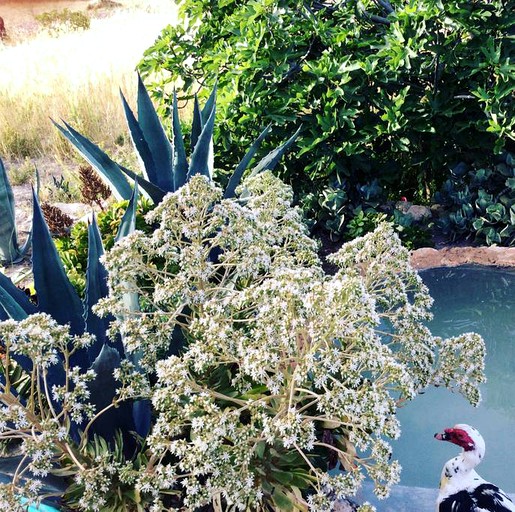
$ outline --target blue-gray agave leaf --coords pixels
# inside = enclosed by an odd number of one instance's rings
[[[253,169],[250,176],[254,176],[257,174],[266,170],[273,170],[282,157],[287,151],[294,142],[298,136],[301,130],[301,126],[285,143],[278,147],[273,150],[261,160],[257,164]]]
[[[204,123],[203,123],[201,111],[197,95],[195,95],[194,98],[193,115],[191,132],[190,141],[190,149],[192,153],[196,146],[198,140],[202,131]]]
[[[189,166],[188,164],[181,126],[179,116],[177,95],[175,90],[173,94],[172,117],[173,139],[174,148],[175,152],[174,157],[174,190],[177,190],[186,183],[187,179]]]
[[[62,325],[69,324],[71,334],[83,334],[85,327],[83,315],[83,306],[77,293],[69,281],[47,226],[35,193],[33,193],[33,228],[32,251],[32,267],[34,279],[34,285],[38,300],[38,310],[47,313]],[[84,363],[84,367],[90,366]]]
[[[11,186],[9,182],[5,168],[0,158],[0,262],[6,262],[10,263],[15,261],[20,258],[21,254],[18,246],[15,219],[15,213],[14,198]]]
[[[139,184],[144,191],[153,202],[155,204],[159,204],[167,193],[151,182],[146,180],[132,171],[120,165],[120,169],[128,176],[135,181],[137,180]]]
[[[142,163],[144,175],[146,179],[157,184],[157,175],[156,166],[149,147],[139,124],[134,114],[130,108],[122,92],[120,90],[120,95],[124,109],[127,122],[133,143]]]
[[[95,379],[89,383],[88,387],[90,391],[90,402],[94,404],[98,412],[109,406],[112,402],[116,395],[116,391],[119,385],[113,375],[114,370],[120,367],[121,357],[116,348],[104,344],[100,352],[91,367],[96,373]],[[134,431],[135,427],[132,416],[133,403],[125,402],[118,407],[107,410],[98,417],[92,425],[90,433],[100,435],[108,441],[113,441],[115,434],[117,430],[121,431],[124,436],[124,447],[127,449],[135,444],[130,432]]]
[[[206,124],[211,116],[212,112],[216,105],[217,83],[215,83],[214,87],[210,94],[210,95],[203,108],[201,114],[202,124],[202,128]]]
[[[92,220],[88,227],[88,261],[86,273],[86,286],[84,302],[84,312],[87,331],[95,335],[96,340],[93,346],[89,347],[89,355],[90,361],[97,357],[102,347],[107,341],[106,333],[110,322],[115,318],[111,316],[101,318],[94,313],[92,309],[95,304],[103,297],[107,297],[108,293],[107,279],[108,273],[100,259],[104,252],[100,234],[94,214]],[[123,346],[120,341],[113,343],[113,344],[123,356]]]
[[[210,115],[205,124],[195,146],[193,153],[191,156],[189,168],[188,178],[194,175],[200,174],[212,179],[214,170],[213,141],[213,135],[216,111],[215,105],[212,107]]]
[[[149,148],[155,167],[155,176],[153,177],[149,174],[148,179],[167,192],[174,190],[173,167],[173,148],[169,141],[146,89],[139,75],[138,76],[138,95],[137,99],[138,111],[138,121],[141,133]]]
[[[144,438],[150,430],[151,414],[151,408],[149,400],[141,400],[133,403],[133,419],[137,433]],[[132,196],[128,207],[122,219],[116,238],[117,241],[131,233],[135,230],[136,220],[136,209],[138,197],[138,184],[136,180],[133,196]],[[135,292],[129,292],[124,295],[123,299],[126,308],[129,312],[136,313],[140,311],[138,294]],[[140,361],[143,355],[142,351],[134,351],[136,352],[127,353],[126,357],[135,365],[136,369],[140,369]]]
[[[63,121],[65,127],[61,126],[53,120],[54,124],[59,130],[75,147],[88,162],[95,168],[108,184],[116,198],[119,200],[129,199],[132,193],[132,188],[117,163],[110,159],[110,157],[97,146],[90,141]]]
[[[238,165],[230,178],[224,194],[224,198],[231,198],[235,196],[235,191],[240,182],[244,172],[248,167],[259,147],[270,131],[270,125],[268,125],[261,133],[248,150],[244,157]]]
[[[23,291],[13,284],[9,278],[0,272],[0,305],[6,313],[8,317],[17,321],[23,320],[29,315],[37,312],[36,306],[31,302]]]

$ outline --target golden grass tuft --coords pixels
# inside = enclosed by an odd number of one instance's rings
[[[166,23],[173,23],[177,15],[172,2],[132,2],[130,8],[117,9],[107,17],[92,18],[90,30],[65,33],[56,38],[44,33],[11,46],[0,46],[0,69],[5,70],[0,75],[0,156],[11,159],[52,155],[58,158],[68,158],[73,150],[52,125],[50,118],[59,122],[63,119],[86,136],[108,150],[116,149],[113,144],[127,142],[125,120],[119,94],[120,87],[129,101],[135,97],[136,85],[135,67],[145,49],[150,46]]]

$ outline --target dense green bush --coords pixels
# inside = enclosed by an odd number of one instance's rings
[[[500,0],[485,2],[426,0],[381,0],[323,2],[292,0],[237,1],[185,0],[181,7],[181,22],[167,27],[139,65],[162,109],[171,108],[171,85],[178,79],[191,94],[202,83],[206,90],[218,80],[218,127],[215,135],[216,149],[229,170],[240,155],[233,148],[246,147],[269,122],[275,125],[267,145],[274,147],[302,124],[303,131],[278,173],[292,185],[312,218],[333,231],[341,231],[358,205],[406,196],[411,200],[428,200],[444,179],[443,171],[461,162],[486,164],[487,156],[514,142],[512,38],[510,3]]]
[[[443,206],[443,215],[439,222],[442,231],[452,240],[468,238],[489,245],[495,244],[509,246],[515,246],[515,161],[514,156],[508,153],[499,157],[495,165],[490,168],[476,168],[461,164],[452,170],[450,178],[445,182],[440,192],[436,193],[435,200]]]

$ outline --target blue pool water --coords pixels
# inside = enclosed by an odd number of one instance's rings
[[[421,275],[435,301],[433,308],[434,318],[430,325],[433,334],[447,337],[470,331],[477,332],[483,336],[487,345],[486,373],[488,380],[482,387],[483,403],[477,408],[471,407],[465,399],[444,389],[432,388],[401,410],[400,417],[403,434],[400,440],[395,444],[394,453],[403,466],[402,484],[430,488],[437,485],[443,463],[454,455],[458,449],[453,445],[433,440],[433,434],[457,423],[469,423],[479,429],[485,439],[487,446],[486,456],[478,470],[486,478],[495,482],[509,492],[515,492],[515,475],[513,471],[513,455],[515,451],[515,271],[477,267],[460,267],[452,269],[441,268],[423,272]]]
[[[488,380],[482,387],[483,402],[475,409],[459,395],[440,388],[432,388],[405,406],[399,413],[403,435],[394,444],[394,458],[399,460],[403,468],[400,485],[392,499],[376,503],[379,511],[417,511],[434,510],[434,500],[443,464],[459,452],[459,448],[449,443],[435,441],[433,434],[457,423],[468,423],[479,429],[486,441],[486,457],[477,469],[480,475],[498,485],[509,493],[515,493],[515,471],[513,461],[515,450],[515,269],[504,269],[485,267],[434,268],[420,273],[435,301],[433,308],[434,318],[430,325],[433,334],[446,337],[472,331],[483,335],[487,346],[486,373]],[[428,503],[421,507],[419,499]],[[370,497],[369,492],[365,492],[366,497]]]

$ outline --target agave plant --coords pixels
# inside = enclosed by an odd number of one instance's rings
[[[141,79],[138,75],[137,107],[139,116],[136,117],[122,93],[121,98],[132,141],[142,164],[142,176],[113,161],[106,153],[63,120],[63,125],[53,122],[59,130],[75,147],[79,152],[97,171],[110,187],[114,195],[119,199],[129,199],[132,193],[130,181],[137,179],[140,186],[155,204],[159,203],[166,193],[175,191],[187,182],[193,175],[200,174],[212,179],[214,172],[213,141],[216,107],[216,85],[202,110],[195,96],[191,136],[191,155],[189,161],[179,119],[177,95],[174,93],[171,124],[173,133],[170,141]],[[243,175],[252,161],[261,143],[270,131],[270,126],[267,126],[249,149],[231,176],[225,191],[225,197],[233,197]],[[298,130],[293,136],[258,162],[252,170],[253,174],[267,170],[272,170],[297,137]]]

